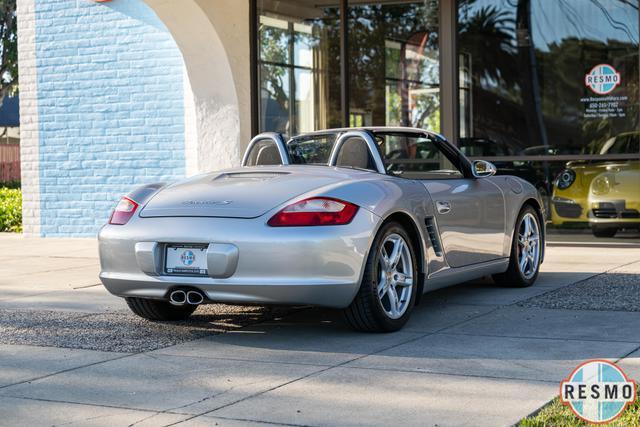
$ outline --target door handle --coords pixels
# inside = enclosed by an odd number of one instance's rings
[[[451,202],[447,201],[436,201],[436,206],[438,213],[443,214],[449,213],[451,210]]]

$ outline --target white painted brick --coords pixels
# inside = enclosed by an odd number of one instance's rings
[[[25,235],[40,235],[40,198],[38,156],[39,150],[37,88],[36,59],[35,52],[35,9],[34,0],[17,0],[18,30],[18,44],[20,79],[20,87],[21,145],[21,165],[23,200],[23,231]]]

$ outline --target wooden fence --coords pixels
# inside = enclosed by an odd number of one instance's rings
[[[18,144],[0,144],[0,183],[15,181],[20,181],[21,177],[20,164],[20,152]]]

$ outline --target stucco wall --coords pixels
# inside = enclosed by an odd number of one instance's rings
[[[145,0],[171,32],[183,55],[190,86],[193,91],[194,119],[197,135],[197,171],[208,171],[238,165],[243,151],[251,137],[249,29],[249,0]]]
[[[251,137],[251,91],[250,76],[251,72],[250,51],[250,35],[249,0],[218,0],[214,2],[207,0],[196,0],[202,9],[209,18],[219,37],[224,48],[224,54],[231,70],[237,102],[239,134],[238,146],[242,155]]]
[[[29,132],[26,152],[23,156],[23,165],[26,169],[25,177],[35,182],[29,171],[36,167],[39,192],[39,218],[25,216],[25,228],[45,236],[93,235],[105,221],[118,198],[137,184],[178,179],[185,174],[185,126],[184,65],[181,54],[168,30],[151,9],[141,0],[130,0],[99,4],[82,0],[19,0],[19,38],[30,31],[34,34],[33,43],[21,42],[21,71],[30,58],[35,61],[35,69],[28,67],[26,77],[36,84],[25,85],[21,80],[21,97],[27,99],[21,111],[24,125],[37,123]],[[32,11],[32,21],[22,19]],[[33,165],[37,157],[39,165]]]

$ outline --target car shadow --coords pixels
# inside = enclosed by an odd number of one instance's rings
[[[608,274],[608,282],[603,284],[600,276],[565,286],[534,286],[527,288],[509,288],[495,285],[490,277],[427,293],[415,308],[409,321],[401,331],[395,333],[379,334],[353,331],[344,320],[340,310],[307,307],[283,308],[270,319],[232,332],[210,338],[211,343],[230,345],[239,352],[291,351],[365,354],[378,348],[370,344],[377,342],[393,345],[394,342],[438,335],[438,340],[454,337],[472,343],[478,341],[505,340],[516,346],[513,339],[536,343],[533,352],[518,352],[518,357],[543,359],[554,353],[552,349],[541,348],[539,341],[548,340],[551,346],[566,347],[561,342],[574,342],[584,350],[571,356],[577,359],[620,356],[616,351],[608,352],[599,350],[615,347],[619,344],[626,349],[640,341],[640,332],[633,332],[640,327],[640,304],[620,307],[620,294],[612,289],[618,287],[624,292],[640,295],[638,274]],[[474,352],[471,347],[445,353],[452,358],[473,356]],[[194,316],[192,322],[215,323],[216,319],[203,314]],[[554,281],[570,280],[576,274],[554,272]],[[499,359],[514,358],[508,352],[503,354],[496,349],[492,357]],[[591,306],[584,303],[590,299],[598,300]]]
[[[297,308],[291,313],[220,335],[212,336],[157,351],[175,356],[193,356],[256,362],[327,365],[376,370],[459,375],[539,381],[558,382],[580,363],[590,359],[619,359],[637,351],[640,340],[640,315],[636,312],[583,308],[578,304],[574,307],[555,307],[553,300],[537,305],[531,302],[575,287],[575,293],[588,296],[590,292],[602,299],[610,298],[612,305],[619,299],[614,292],[604,293],[597,289],[599,282],[597,278],[564,287],[540,287],[541,294],[532,293],[536,286],[518,289],[498,287],[488,278],[425,294],[409,321],[401,331],[393,333],[366,333],[353,331],[343,319],[340,311],[318,308]],[[621,287],[638,283],[638,274],[613,274]],[[517,297],[504,304],[490,304],[491,297],[500,293],[509,293]],[[576,274],[555,272],[557,278]],[[467,295],[467,302],[460,300],[460,294]],[[204,316],[201,320],[212,321]]]

